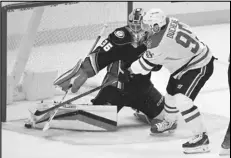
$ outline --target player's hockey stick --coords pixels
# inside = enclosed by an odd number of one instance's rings
[[[36,116],[39,116],[44,114],[53,110],[55,110],[55,109],[70,103],[87,95],[92,93],[105,87],[113,84],[117,82],[117,79],[110,81],[104,84],[93,89],[79,95],[63,102],[48,109],[42,111],[38,110],[35,110],[37,111],[33,114]]]
[[[51,115],[49,119],[44,126],[43,131],[47,131],[50,127],[50,124],[57,112],[58,112],[59,108],[57,108],[52,115],[52,117]],[[65,98],[68,92],[67,90],[65,93],[65,94],[60,102],[61,104],[62,102]]]

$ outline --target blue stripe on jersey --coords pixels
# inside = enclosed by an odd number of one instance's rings
[[[149,69],[144,65],[140,59],[141,59],[141,58],[138,60],[140,65],[142,68],[143,69],[146,71],[150,71],[150,69]]]
[[[145,62],[146,64],[152,67],[155,67],[157,65],[150,62],[142,56],[142,58]]]

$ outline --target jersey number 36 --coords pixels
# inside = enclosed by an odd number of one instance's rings
[[[100,46],[105,50],[103,51],[107,51],[106,52],[110,50],[113,46],[108,40],[104,40],[101,44]]]
[[[177,43],[184,47],[185,48],[191,48],[191,52],[193,53],[197,53],[197,52],[199,49],[199,45],[198,41],[199,41],[197,37],[194,38],[191,36],[192,32],[185,27],[184,24],[179,23],[178,26],[180,27],[178,27],[181,31],[178,32],[176,38],[175,38]]]

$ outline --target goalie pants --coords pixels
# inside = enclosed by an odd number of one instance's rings
[[[144,75],[135,75],[130,81],[130,82],[124,84],[124,88],[123,90],[119,89],[114,86],[109,86],[102,89],[98,94],[92,101],[93,105],[117,105],[120,110],[123,106],[125,106],[130,107],[137,110],[142,112],[148,116],[150,118],[154,118],[160,114],[164,108],[164,98],[161,93],[157,90],[151,82],[150,79],[150,75],[142,76]]]

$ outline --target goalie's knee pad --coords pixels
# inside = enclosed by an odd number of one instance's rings
[[[200,113],[197,106],[195,106],[192,100],[188,97],[180,93],[179,93],[175,95],[174,94],[175,103],[177,107],[180,111],[186,123],[191,121],[200,116]]]

